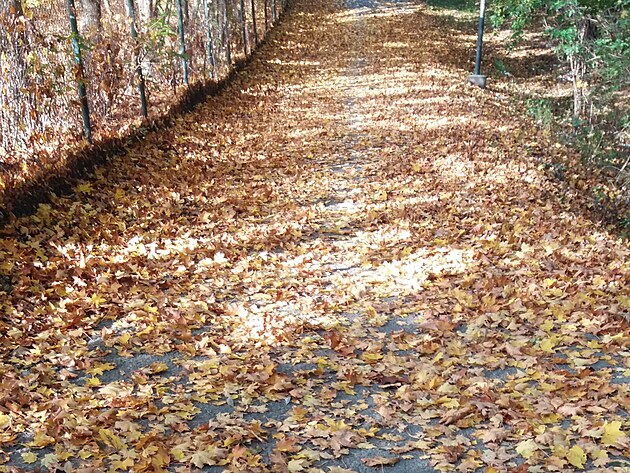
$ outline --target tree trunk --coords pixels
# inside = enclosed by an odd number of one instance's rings
[[[576,54],[570,58],[570,62],[572,78],[573,92],[573,113],[575,117],[582,117],[586,106],[585,99],[586,99],[584,78],[585,70],[585,64],[582,57]]]
[[[269,28],[268,7],[269,9],[268,1],[270,0],[264,0],[264,12],[265,30],[265,34],[266,34]]]
[[[228,71],[231,67],[232,60],[231,55],[231,39],[228,9],[228,0],[223,0],[223,23],[223,42],[225,49],[226,59]]]
[[[33,97],[25,96],[27,89],[27,68],[26,61],[28,41],[21,18],[24,15],[21,0],[10,0],[0,3],[0,29],[3,33],[0,37],[0,49],[3,53],[0,57],[0,71],[6,70],[6,76],[0,76],[0,104],[0,143],[9,148],[28,136],[28,132],[34,131],[32,121],[37,112],[32,102]],[[26,129],[26,133],[21,131]]]
[[[578,26],[579,35],[578,39],[580,50],[569,58],[573,81],[574,117],[583,118],[590,105],[589,90],[586,77],[588,70],[588,60],[587,56],[590,50],[589,43],[593,43],[597,38],[597,23],[593,17],[587,17],[582,20]]]
[[[252,23],[253,35],[254,45],[253,49],[257,46],[258,42],[257,24],[256,19],[256,13],[255,0],[251,0]]]
[[[153,0],[138,0],[138,8],[137,10],[139,14],[140,20],[144,22],[147,22],[155,18],[155,5]]]
[[[241,29],[244,55],[246,58],[248,54],[247,37],[247,27],[246,20],[245,7],[244,0],[240,0],[240,7],[239,11],[240,17]]]
[[[102,17],[101,0],[81,0],[81,4],[83,11],[81,26],[82,34],[88,37],[96,36],[98,39],[102,32]]]

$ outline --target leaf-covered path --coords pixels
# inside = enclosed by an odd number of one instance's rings
[[[296,0],[283,23],[249,66],[223,93],[114,160],[67,196],[2,229],[0,253],[0,472],[36,469],[89,472],[219,471],[297,473],[480,471],[628,471],[630,452],[630,330],[626,321],[630,306],[629,249],[575,210],[578,203],[540,170],[541,155],[555,152],[492,91],[483,92],[463,84],[475,34],[416,1]]]

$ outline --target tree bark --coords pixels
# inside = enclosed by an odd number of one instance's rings
[[[228,0],[223,0],[223,23],[223,42],[225,50],[228,71],[231,67],[232,62],[231,55],[231,43],[230,20],[228,12]]]
[[[245,5],[244,0],[240,0],[240,8],[239,10],[241,27],[242,39],[242,44],[245,58],[248,54],[247,35],[247,29],[245,9]]]
[[[33,110],[32,97],[24,97],[27,81],[27,69],[26,58],[28,50],[27,37],[21,20],[24,15],[21,0],[9,0],[0,4],[0,49],[3,53],[0,57],[0,70],[5,68],[2,62],[6,61],[8,73],[4,78],[0,77],[0,90],[5,90],[0,96],[0,143],[9,148],[33,131],[33,123],[26,124],[34,118],[30,111],[36,114],[37,110]],[[27,133],[21,131],[25,126]]]
[[[101,0],[81,0],[81,4],[83,11],[81,26],[82,34],[88,38],[99,40],[102,33],[102,15]]]
[[[576,53],[569,58],[573,81],[574,116],[580,118],[584,117],[589,107],[590,103],[589,88],[587,82],[588,65],[587,56],[589,49],[589,43],[593,43],[597,38],[597,24],[594,18],[586,16],[578,26],[579,35],[578,40],[581,50]]]
[[[254,44],[253,49],[258,45],[258,35],[257,30],[256,13],[255,0],[251,0],[252,23],[253,38]]]
[[[183,11],[184,15],[184,22],[186,26],[188,25],[190,21],[190,17],[189,4],[188,0],[182,0]]]

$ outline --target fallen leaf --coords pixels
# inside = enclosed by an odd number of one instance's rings
[[[2,413],[0,413],[0,428],[2,428],[9,425],[10,421],[10,417],[9,416]]]
[[[531,458],[532,456],[539,448],[538,444],[532,439],[531,439],[520,442],[516,446],[516,452],[523,457],[527,459]]]
[[[603,426],[604,432],[600,442],[604,445],[608,445],[612,446],[616,445],[620,439],[626,435],[621,430],[621,421],[613,421],[609,422],[605,421]]]
[[[582,448],[578,445],[574,445],[567,453],[566,457],[570,464],[580,469],[584,469],[584,464],[586,461],[586,454]]]
[[[191,463],[197,467],[197,468],[201,468],[206,465],[211,466],[216,464],[215,460],[216,460],[215,456],[210,452],[206,450],[202,450],[194,453],[191,458]]]
[[[309,463],[307,459],[293,459],[288,462],[287,466],[290,473],[297,473],[303,471],[307,467]]]
[[[25,463],[30,464],[35,463],[38,459],[37,455],[35,453],[28,451],[30,452],[22,453],[21,455],[22,459]]]
[[[389,466],[397,464],[401,459],[398,457],[384,457],[381,456],[377,457],[366,458],[362,459],[362,462],[371,467],[384,466]]]

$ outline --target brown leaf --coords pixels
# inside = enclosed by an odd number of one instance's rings
[[[464,418],[475,411],[475,407],[470,405],[463,407],[459,409],[450,410],[445,413],[440,420],[440,422],[446,425],[451,425]]]
[[[378,457],[366,458],[362,459],[362,462],[371,467],[384,466],[389,466],[397,464],[401,459],[400,457],[384,457],[380,456]]]

